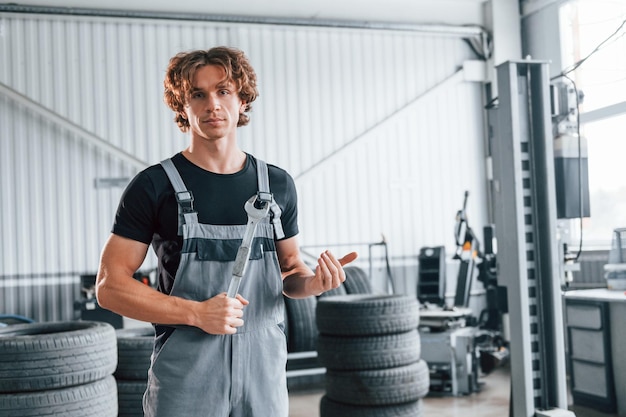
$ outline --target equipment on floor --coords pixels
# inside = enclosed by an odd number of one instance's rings
[[[478,265],[478,281],[482,282],[486,292],[486,296],[487,306],[481,313],[478,319],[478,326],[482,329],[503,332],[502,316],[508,312],[507,297],[506,287],[498,285],[497,262],[497,257],[495,239],[495,225],[491,224],[483,227],[483,240],[485,243],[485,248],[482,254],[481,261]]]
[[[432,330],[426,326],[420,326],[422,357],[428,365],[430,376],[430,393],[450,394],[455,396],[474,393],[480,390],[478,378],[479,357],[475,339],[478,331],[477,327],[467,327],[451,328],[440,331]]]
[[[418,272],[417,297],[420,303],[424,305],[431,305],[443,307],[445,304],[446,280],[445,274],[446,272],[446,257],[445,246],[440,246],[436,247],[427,247],[421,248],[418,258]]]
[[[464,195],[463,208],[456,213],[455,238],[457,249],[453,259],[460,261],[454,303],[451,307],[445,303],[445,247],[421,248],[419,262],[418,298],[422,305],[420,312],[420,332],[422,343],[422,356],[428,364],[430,376],[430,393],[448,393],[454,395],[468,394],[478,391],[478,355],[474,339],[478,329],[472,326],[474,322],[472,309],[468,308],[469,298],[475,267],[475,260],[478,254],[478,241],[468,224],[466,210],[468,194],[467,190]]]
[[[466,211],[467,201],[469,196],[469,192],[465,190],[463,205],[462,209],[458,211],[456,216],[455,237],[457,247],[454,259],[460,260],[459,271],[457,277],[457,284],[454,305],[458,307],[468,307],[469,303],[470,290],[472,285],[475,267],[478,259],[480,259],[480,244],[473,231],[469,225]]]
[[[465,190],[463,206],[456,214],[455,239],[457,247],[454,259],[460,261],[454,303],[451,307],[445,304],[445,247],[427,248],[421,248],[419,260],[418,299],[423,305],[420,314],[422,325],[431,329],[442,330],[453,328],[465,327],[467,321],[473,324],[472,310],[468,308],[470,292],[475,271],[476,260],[480,258],[479,243],[468,223],[466,211],[467,199],[470,193]]]
[[[479,241],[469,224],[466,210],[469,192],[465,190],[462,210],[457,211],[455,229],[455,241],[457,248],[453,259],[460,261],[453,306],[445,305],[445,247],[421,248],[419,259],[418,300],[423,304],[420,313],[420,328],[423,356],[429,366],[430,371],[431,391],[455,395],[471,394],[480,390],[479,373],[488,374],[496,367],[506,362],[508,358],[508,349],[504,340],[501,336],[501,318],[507,302],[501,302],[501,291],[497,285],[496,256],[493,241],[493,224],[485,227],[486,252],[481,252]],[[484,284],[487,295],[487,307],[477,319],[468,304],[474,276],[478,269],[478,280]]]

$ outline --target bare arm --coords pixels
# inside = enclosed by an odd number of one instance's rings
[[[121,315],[141,321],[164,324],[194,326],[213,334],[231,334],[236,332],[236,328],[242,325],[243,306],[249,303],[239,295],[237,299],[229,299],[224,293],[202,302],[194,301],[164,294],[135,280],[133,275],[144,261],[148,248],[146,244],[111,234],[103,249],[96,284],[96,294],[99,305]]]
[[[342,267],[351,262],[357,258],[357,254],[353,251],[340,259],[336,259],[334,255],[328,251],[323,252],[317,260],[317,265],[314,272],[305,264],[301,257],[296,237],[292,237],[281,241],[276,242],[278,256],[283,279],[283,293],[290,298],[305,298],[310,296],[317,295],[340,286],[345,280],[345,274]]]

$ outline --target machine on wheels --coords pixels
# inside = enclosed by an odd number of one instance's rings
[[[479,280],[484,284],[488,294],[496,286],[492,269],[495,254],[491,250],[492,246],[488,244],[489,253],[481,253],[479,241],[469,224],[466,210],[469,191],[464,194],[463,208],[457,212],[455,230],[456,252],[453,258],[459,261],[456,287],[453,305],[446,305],[444,296],[445,288],[445,248],[427,248],[420,254],[420,283],[418,287],[418,297],[423,307],[420,312],[420,329],[422,349],[422,356],[429,365],[430,375],[430,393],[435,392],[454,395],[470,394],[480,390],[479,373],[487,374],[508,357],[508,351],[500,335],[501,314],[496,303],[496,298],[488,297],[488,307],[477,318],[469,305],[471,288],[477,271]],[[437,257],[441,262],[432,262],[430,258]],[[433,280],[433,272],[437,268],[437,276]],[[438,286],[434,288],[434,281],[438,281]],[[486,231],[494,230],[490,226]]]

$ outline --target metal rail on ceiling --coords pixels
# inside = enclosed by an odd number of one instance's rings
[[[29,6],[13,4],[0,4],[0,12],[85,16],[100,17],[112,17],[173,20],[202,21],[224,23],[232,23],[318,27],[384,30],[418,32],[463,38],[476,38],[481,39],[486,33],[485,29],[477,25],[416,24],[392,22],[379,22],[351,20],[285,17],[229,15],[171,12],[123,10],[88,8],[41,6]]]

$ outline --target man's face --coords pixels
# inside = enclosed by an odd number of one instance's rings
[[[235,84],[231,81],[226,80],[226,73],[222,67],[211,65],[207,65],[198,69],[193,78],[193,86],[189,94],[184,111],[189,122],[192,138],[215,141],[224,138],[235,138],[240,113],[244,111],[245,105],[238,96]]]

